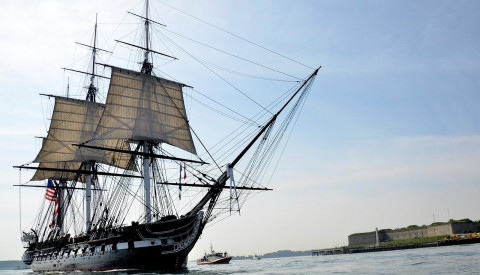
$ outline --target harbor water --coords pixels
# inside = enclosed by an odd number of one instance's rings
[[[261,275],[272,274],[480,274],[480,244],[473,244],[469,245],[458,245],[442,247],[436,247],[368,253],[319,256],[309,256],[252,260],[232,260],[230,264],[197,266],[193,258],[188,264],[188,269],[174,274],[215,275],[238,274],[257,274]],[[0,274],[37,274],[27,270],[1,270]],[[159,274],[130,271],[112,271],[104,274],[122,275],[127,274]],[[63,273],[64,274],[100,274],[97,272],[93,273],[83,272]]]

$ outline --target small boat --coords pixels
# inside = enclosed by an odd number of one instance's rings
[[[197,265],[214,264],[228,264],[232,258],[233,257],[229,256],[227,252],[215,252],[211,246],[211,253],[207,254],[206,252],[205,254],[202,258],[197,260]]]
[[[254,255],[252,258],[252,260],[260,260],[261,259],[260,256],[259,256],[255,254]]]

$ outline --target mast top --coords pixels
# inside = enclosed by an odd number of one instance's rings
[[[86,95],[86,100],[89,101],[95,102],[96,101],[96,97],[97,89],[94,84],[95,76],[95,63],[97,47],[96,48],[97,32],[97,26],[98,14],[96,14],[96,18],[94,30],[94,41],[92,49],[92,73],[90,79],[90,84],[88,88],[87,97]]]
[[[144,51],[145,49],[144,57],[143,66],[142,64],[141,72],[145,74],[151,74],[151,73],[153,69],[153,63],[149,60],[150,48],[150,42],[149,35],[150,37],[149,28],[150,23],[149,16],[149,0],[146,0],[145,17],[144,16],[145,24],[145,46]]]

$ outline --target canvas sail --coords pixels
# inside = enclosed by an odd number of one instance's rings
[[[183,84],[153,76],[120,68],[112,67],[112,72],[109,90],[104,110],[95,134],[95,139],[101,140],[122,139],[137,141],[147,141],[155,143],[166,143],[194,154],[196,152],[186,114],[182,90]]]
[[[66,180],[68,181],[76,179],[78,183],[79,182],[85,182],[85,177],[83,174],[79,174],[70,172],[61,171],[62,169],[69,170],[77,170],[81,168],[81,162],[58,162],[54,163],[40,163],[39,168],[47,168],[58,169],[58,171],[44,170],[40,169],[36,170],[31,180],[32,181],[39,181],[47,179],[58,180]]]
[[[92,138],[104,108],[103,104],[82,100],[59,97],[55,97],[55,105],[47,137],[44,140],[40,151],[34,161],[40,163],[74,162],[95,161],[101,163],[117,166],[126,169],[129,163],[130,155],[111,152],[80,147],[73,145],[84,143]],[[114,140],[107,142],[106,146],[126,150],[130,149],[128,144],[122,140]]]

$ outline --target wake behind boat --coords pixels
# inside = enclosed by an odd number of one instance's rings
[[[31,181],[44,181],[45,185],[24,184],[20,186],[46,188],[45,198],[39,207],[34,225],[23,233],[22,240],[25,246],[23,261],[36,272],[49,272],[81,270],[86,271],[98,271],[118,269],[137,269],[144,270],[177,269],[186,267],[188,255],[209,222],[221,216],[240,211],[240,207],[249,196],[249,192],[271,190],[259,184],[288,126],[304,102],[318,70],[296,84],[294,88],[275,99],[269,108],[262,107],[260,115],[249,117],[244,129],[252,129],[246,137],[234,132],[228,135],[222,146],[228,148],[227,154],[206,147],[191,125],[186,112],[184,96],[188,85],[160,76],[153,64],[153,55],[160,55],[164,58],[175,58],[151,49],[151,24],[159,24],[149,18],[149,0],[146,0],[144,16],[134,15],[144,22],[144,44],[140,46],[125,42],[118,42],[142,51],[139,69],[133,70],[96,62],[97,53],[102,51],[97,45],[96,23],[94,44],[86,47],[92,50],[92,63],[88,72],[73,71],[87,75],[89,83],[84,100],[48,94],[55,102],[48,132],[34,161],[38,166],[23,165],[16,168],[36,170]],[[97,102],[97,82],[100,77],[109,81],[105,103]],[[216,254],[206,257],[206,262],[229,262],[231,257]],[[108,77],[100,75],[96,66],[102,66],[111,73]],[[240,176],[238,181],[234,180],[234,172]]]

